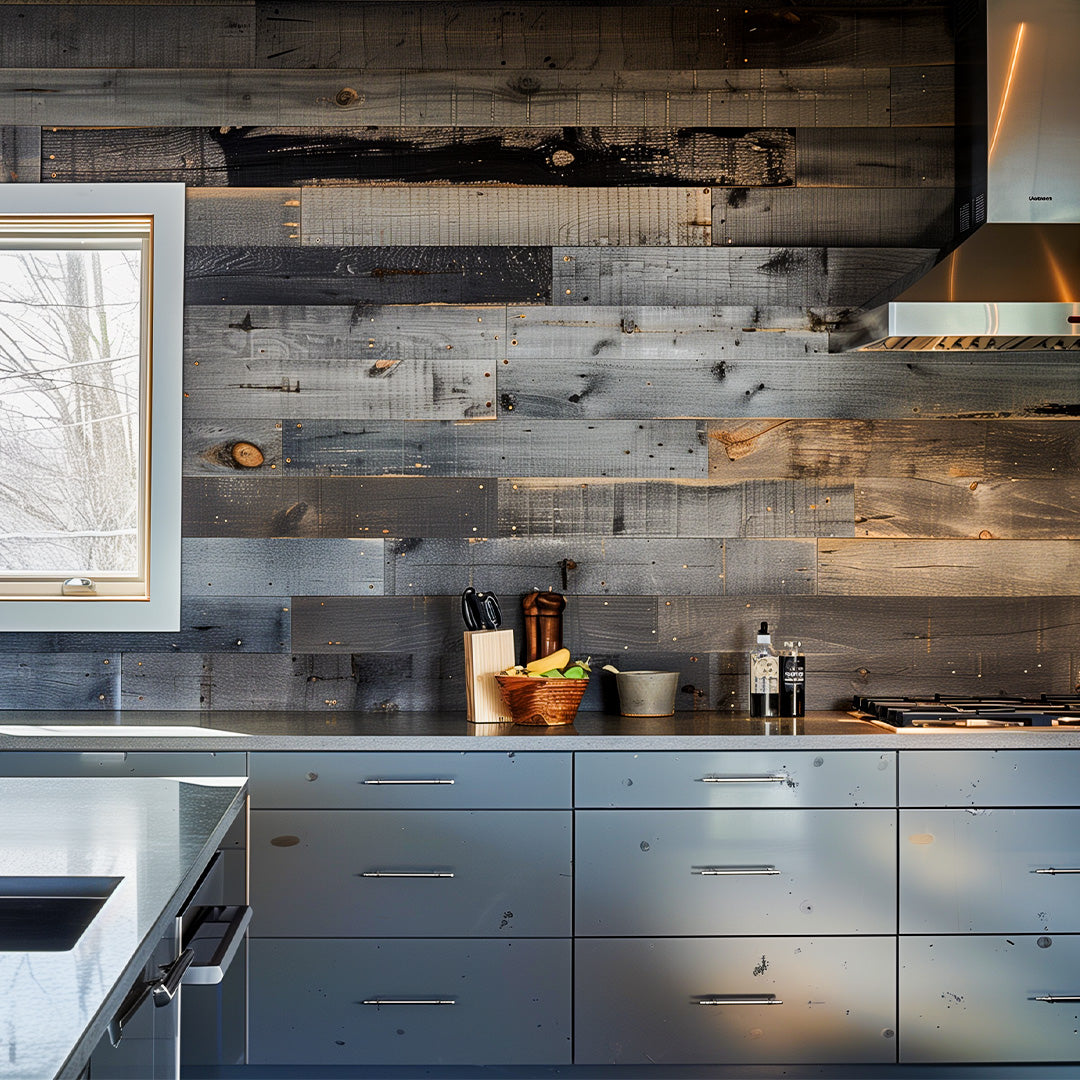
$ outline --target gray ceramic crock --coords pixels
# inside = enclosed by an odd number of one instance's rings
[[[625,716],[647,717],[672,715],[674,711],[674,701],[680,673],[676,671],[652,671],[644,670],[619,672],[616,676],[621,714]]]

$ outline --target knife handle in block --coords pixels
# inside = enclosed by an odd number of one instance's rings
[[[515,646],[513,629],[465,631],[464,640],[468,721],[475,724],[513,722],[509,708],[503,701],[494,676],[515,664]]]

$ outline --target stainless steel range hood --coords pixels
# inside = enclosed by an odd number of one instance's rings
[[[960,207],[959,228],[975,231],[919,280],[894,299],[864,313],[830,335],[830,350],[870,349],[902,351],[935,349],[1080,350],[1080,56],[1080,0],[986,0],[986,199],[977,184]]]

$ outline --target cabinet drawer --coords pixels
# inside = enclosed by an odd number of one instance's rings
[[[990,809],[974,812],[963,810],[905,810],[900,813],[900,933],[1080,932],[1080,810],[1024,810]]]
[[[0,775],[42,777],[75,776],[138,776],[142,777],[183,776],[247,776],[247,753],[234,751],[228,752],[111,751],[95,750],[86,752],[68,751],[28,751],[8,752],[0,756]]]
[[[569,940],[520,940],[509,942],[486,940],[252,940],[250,944],[250,1064],[375,1064],[561,1064],[570,1062],[571,1005],[571,961]]]
[[[901,937],[900,942],[900,1062],[1076,1061],[1080,1053],[1080,1038],[1077,1033],[1077,1012],[1080,1001],[1080,938],[1069,935],[1011,935],[1007,937]],[[1039,999],[1056,996],[1069,999],[1055,1003]]]
[[[576,806],[587,807],[891,807],[895,805],[895,754],[874,752],[802,751],[787,753],[757,752],[655,752],[635,753],[617,752],[584,752],[577,754],[575,788]]]
[[[251,933],[260,936],[294,936],[307,933],[332,936],[559,936],[571,933],[572,812],[566,811],[262,811],[251,812],[251,891],[255,913]]]
[[[576,812],[576,926],[578,935],[694,935],[760,933],[896,933],[895,811],[878,810],[740,810],[600,811]]]
[[[895,938],[836,938],[628,939],[578,940],[575,945],[575,1061],[585,1064],[646,1064],[826,1062],[887,1062],[895,1058]]]
[[[562,753],[428,752],[377,753],[347,752],[266,752],[251,755],[251,806],[260,808],[455,809],[570,807],[571,803],[571,755]]]
[[[1080,806],[1080,753],[1046,750],[992,750],[901,751],[899,767],[900,806]]]

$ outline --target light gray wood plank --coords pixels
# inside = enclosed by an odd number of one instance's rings
[[[766,189],[714,189],[713,243],[719,245],[816,245],[857,246],[940,247],[952,240],[952,189],[876,188],[774,188]]]
[[[1080,539],[1080,486],[1071,476],[1035,480],[950,478],[946,479],[875,477],[861,479],[856,486],[856,536],[894,538],[956,538],[1022,540]]]
[[[830,307],[844,309],[871,307],[893,298],[911,283],[932,267],[938,258],[938,248],[848,248],[828,247],[826,254],[828,270],[827,277],[827,302]]]
[[[242,308],[197,306],[188,308],[185,335],[185,412],[188,417],[235,415],[257,418],[291,416],[390,419],[479,419],[494,416],[496,361],[503,354],[504,307],[263,307]]]
[[[499,409],[530,419],[563,418],[719,416],[860,419],[920,417],[1042,417],[1072,414],[1070,402],[1080,401],[1080,373],[1072,366],[1047,358],[1052,354],[980,354],[977,368],[969,354],[963,361],[922,353],[902,361],[843,356],[743,361],[731,352],[726,360],[620,360],[616,376],[609,365],[591,358],[528,364],[516,364],[511,353],[511,362],[499,372]]]
[[[811,539],[776,538],[772,539],[742,538],[725,541],[725,594],[729,596],[804,595],[816,592],[817,569],[815,559],[815,541]]]
[[[228,420],[191,418],[183,423],[183,474],[187,476],[206,475],[231,475],[237,473],[258,474],[282,470],[282,425],[280,421],[268,420]],[[245,444],[254,447],[262,457],[262,462],[254,466],[252,454],[243,452]]]
[[[0,130],[0,183],[35,183],[41,180],[41,131],[40,127],[14,126],[2,126]]]
[[[707,452],[704,424],[698,421],[548,421],[542,424],[520,423],[505,417],[493,425],[485,422],[406,421],[356,423],[345,420],[304,420],[288,425],[284,432],[288,472],[322,475],[554,476],[577,475],[620,477],[705,477]]]
[[[301,195],[302,243],[338,245],[549,245],[553,244],[689,246],[710,244],[711,201],[708,188],[573,188],[460,186],[448,187],[396,186],[303,188]]]
[[[120,654],[100,651],[54,655],[18,651],[18,642],[12,642],[5,646],[9,651],[0,652],[0,681],[2,679],[4,707],[9,709],[32,710],[57,709],[89,710],[114,709],[119,706],[120,674]],[[2,638],[14,638],[18,635],[3,634]]]
[[[954,183],[954,136],[951,128],[871,128],[859,130],[820,127],[799,129],[796,145],[796,172],[798,187],[849,187],[866,188],[939,187],[952,188]]]
[[[121,706],[124,710],[156,710],[160,709],[203,710],[210,708],[208,680],[204,680],[204,656],[200,653],[143,652],[133,643],[133,650],[122,655]],[[253,657],[245,656],[244,661],[250,661]]]
[[[205,245],[242,245],[246,247],[296,247],[300,245],[300,201],[298,192],[290,188],[245,188],[241,189],[189,188],[186,195],[186,228],[185,241],[188,246]]]
[[[380,539],[348,539],[200,538],[190,537],[182,540],[182,587],[185,596],[250,595],[383,595],[384,540]]]
[[[890,77],[891,89],[890,100],[891,122],[893,126],[912,125],[950,125],[954,122],[955,110],[955,68],[949,63],[929,66],[905,66],[892,68]]]
[[[499,371],[500,391],[525,365],[536,377],[545,378],[547,362],[581,358],[593,364],[603,364],[612,379],[618,379],[625,367],[652,361],[657,382],[665,380],[668,365],[690,360],[708,362],[717,367],[743,359],[802,357],[828,349],[824,334],[791,330],[760,332],[732,321],[725,312],[706,307],[581,307],[571,309],[548,307],[509,307],[507,361]]]
[[[164,68],[245,68],[254,66],[255,28],[253,3],[235,2],[210,6],[178,3],[146,5],[107,3],[0,5],[0,66],[7,68],[33,68],[44,69],[92,67]]]
[[[493,478],[449,479],[418,477],[396,478],[325,477],[321,478],[186,477],[183,487],[184,535],[192,537],[340,537],[459,536],[480,538],[496,534],[496,486]]]
[[[0,124],[91,126],[252,126],[303,125],[355,127],[359,125],[440,126],[626,126],[775,128],[802,126],[888,126],[890,119],[889,69],[706,70],[624,74],[618,71],[482,70],[421,73],[237,69],[228,72],[177,68],[69,68],[0,68]]]
[[[457,591],[466,584],[505,595],[523,594],[535,589],[595,595],[717,594],[723,591],[723,542],[718,539],[690,539],[574,536],[566,538],[510,538],[473,543],[463,540],[409,540],[395,545],[388,556],[393,568],[393,588],[395,595],[427,595]]]
[[[821,595],[968,596],[1034,596],[1070,594],[1080,590],[1080,547],[1069,540],[914,540],[818,540],[818,590]]]
[[[499,480],[499,531],[502,536],[619,536],[709,538],[720,537],[853,536],[855,509],[851,484],[826,486],[811,480],[765,480],[723,485],[702,481],[559,479],[516,478]]]

